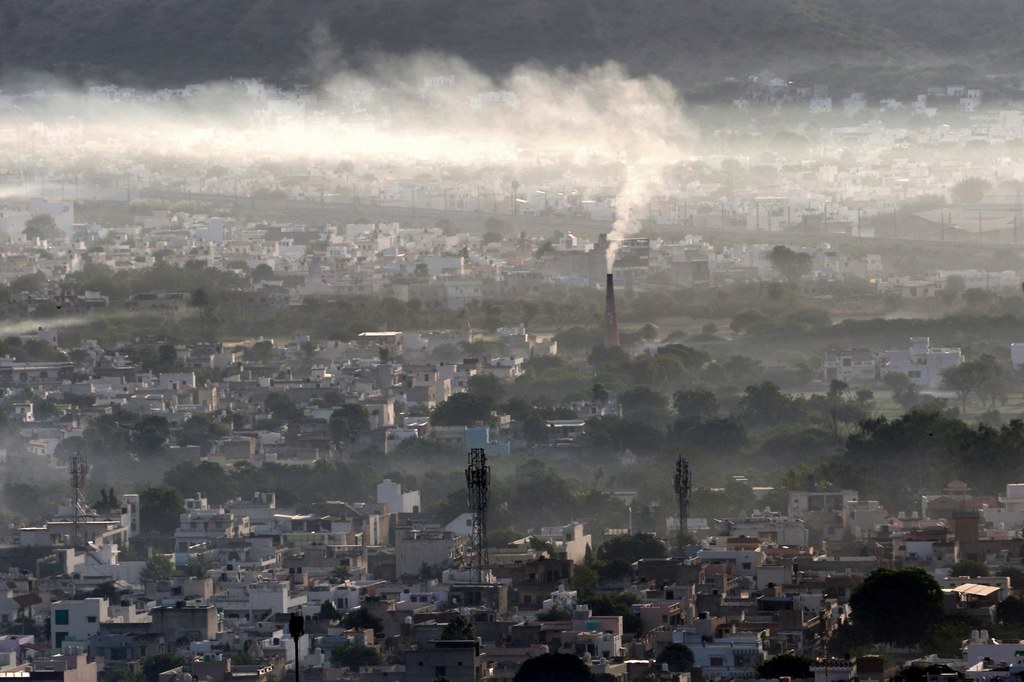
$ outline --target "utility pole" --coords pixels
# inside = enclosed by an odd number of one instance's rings
[[[300,661],[299,642],[304,633],[304,618],[299,614],[294,613],[290,616],[289,623],[289,632],[294,641],[295,647],[295,682],[300,682]]]

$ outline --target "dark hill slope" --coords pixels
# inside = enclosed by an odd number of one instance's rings
[[[0,0],[0,71],[8,76],[25,71],[47,73],[78,81],[108,81],[149,86],[174,85],[210,79],[255,76],[282,83],[316,81],[314,26],[326,27],[344,62],[357,66],[374,51],[404,54],[426,48],[456,54],[483,70],[498,75],[515,64],[531,60],[545,65],[577,67],[612,59],[626,64],[632,73],[659,73],[687,90],[729,75],[740,77],[770,70],[792,75],[807,71],[809,79],[829,70],[898,65],[933,66],[966,61],[976,68],[1019,65],[1022,54],[1015,37],[1024,29],[1024,3],[1012,0],[587,0],[115,0]]]

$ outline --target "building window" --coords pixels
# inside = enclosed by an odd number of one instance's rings
[[[97,617],[95,616],[87,616],[87,622],[90,623],[96,623],[97,621]]]
[[[67,625],[69,621],[68,609],[58,609],[55,613],[55,619],[54,617],[55,624],[60,625]]]

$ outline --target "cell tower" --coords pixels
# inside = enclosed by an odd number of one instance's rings
[[[470,552],[472,569],[476,572],[477,583],[482,583],[488,566],[487,519],[487,511],[489,500],[490,468],[486,463],[485,451],[481,448],[472,448],[468,454],[468,466],[466,470],[466,479],[469,503],[473,518],[473,526]]]
[[[677,541],[677,553],[682,556],[687,531],[688,509],[691,491],[691,475],[688,461],[681,456],[677,460],[674,478],[674,489],[677,496],[679,515],[679,531]]]
[[[83,491],[88,470],[88,466],[85,458],[81,453],[79,448],[72,457],[70,469],[72,492],[72,507],[73,519],[72,542],[74,547],[81,547],[84,543],[84,535],[83,531],[84,521],[84,496]]]

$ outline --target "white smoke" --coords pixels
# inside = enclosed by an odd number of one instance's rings
[[[408,177],[429,164],[434,171],[441,164],[461,167],[466,173],[497,167],[508,168],[513,182],[518,174],[544,169],[548,177],[615,194],[617,218],[609,236],[616,241],[638,229],[636,214],[663,186],[663,169],[686,158],[694,136],[676,92],[667,82],[655,77],[632,77],[615,62],[579,71],[521,65],[499,80],[487,77],[458,58],[432,53],[408,57],[380,56],[363,70],[343,69],[328,79],[313,97],[303,99],[254,82],[214,83],[191,89],[186,97],[164,92],[142,93],[123,101],[116,95],[51,87],[48,97],[23,100],[7,108],[0,96],[0,164],[11,168],[29,164],[44,169],[95,167],[124,169],[135,161],[192,164],[201,169],[219,163],[237,171],[270,160],[323,165],[347,160],[359,167],[387,166]],[[332,47],[323,27],[310,36],[316,58],[311,68],[319,71],[340,63],[340,51]]]
[[[64,317],[30,319],[13,322],[0,323],[0,337],[28,334],[43,329],[54,329],[69,328],[97,322],[97,316],[78,315],[62,316]]]

